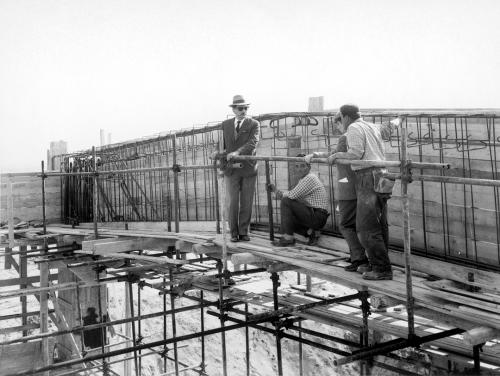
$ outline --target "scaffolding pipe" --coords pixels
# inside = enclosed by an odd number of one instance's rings
[[[94,239],[98,239],[98,232],[97,221],[98,211],[97,194],[98,196],[97,189],[97,180],[98,176],[96,156],[96,151],[95,146],[92,147],[93,163],[93,196],[92,194],[93,202],[93,223],[94,235]]]
[[[275,327],[276,346],[277,354],[278,375],[281,376],[283,375],[282,359],[281,340],[281,332],[278,318],[276,318],[273,323]],[[273,294],[273,306],[275,311],[279,310],[278,293],[278,287],[280,286],[279,279],[279,275],[274,271],[271,275]]]
[[[265,169],[266,181],[267,203],[268,210],[269,230],[269,237],[271,241],[274,240],[274,232],[273,211],[273,206],[271,194],[271,190],[269,188],[271,184],[270,171],[270,166],[269,161],[265,161]]]
[[[171,285],[170,288],[170,299],[171,309],[174,310],[175,308],[175,299],[173,291],[173,281],[174,283],[172,267],[169,270],[169,276]],[[179,372],[179,366],[178,353],[177,342],[174,342],[174,354],[175,372],[176,376],[178,376]],[[175,339],[177,336],[176,321],[175,315],[175,311],[174,311],[171,318],[172,324],[172,337]]]
[[[6,376],[16,376],[35,375],[42,372],[55,370],[58,369],[68,367],[90,361],[102,359],[106,357],[110,358],[116,356],[121,355],[141,349],[142,350],[176,342],[180,342],[189,340],[200,337],[202,333],[195,333],[177,337],[176,339],[170,338],[166,340],[161,340],[128,348],[111,351],[105,354],[99,354],[88,356],[82,359],[75,359],[33,369],[19,373],[3,375]],[[203,335],[207,336],[241,328],[245,326],[245,324],[234,324],[222,328],[210,329],[206,331]]]
[[[401,180],[401,200],[403,219],[404,258],[406,281],[406,287],[407,299],[406,304],[408,320],[408,338],[411,342],[415,335],[414,318],[414,303],[412,283],[411,264],[411,244],[410,213],[408,191],[408,186],[410,177],[410,173],[407,146],[407,130],[405,127],[401,127]]]
[[[217,266],[219,278],[219,301],[220,321],[221,329],[225,329],[224,315],[223,294],[223,285],[225,284],[225,280],[223,277],[222,270],[223,264],[219,259],[217,262]],[[226,343],[225,332],[221,331],[222,360],[223,376],[227,376],[227,364]],[[222,231],[225,233],[225,230]]]
[[[73,328],[73,329],[57,331],[43,334],[38,334],[22,338],[11,339],[6,341],[0,342],[0,346],[2,346],[20,342],[29,341],[49,337],[79,332],[83,329],[88,330],[123,324],[133,322],[139,319],[136,317],[132,317],[130,318],[122,319],[109,322],[100,323],[96,324],[88,325],[84,327],[78,326]],[[218,303],[210,302],[208,303],[202,303],[198,305],[193,305],[179,308],[175,309],[176,313],[183,312],[202,307],[214,306]],[[171,314],[174,310],[169,310],[143,315],[142,316],[143,320],[161,316],[165,314]]]
[[[375,345],[367,349],[363,349],[358,351],[355,351],[350,355],[343,358],[334,360],[334,365],[338,366],[347,364],[360,359],[369,358],[378,355],[385,354],[412,346],[416,347],[429,342],[463,333],[465,330],[457,328],[453,329],[447,330],[441,332],[422,337],[415,336],[411,341],[407,339],[401,338],[389,341],[385,343]]]

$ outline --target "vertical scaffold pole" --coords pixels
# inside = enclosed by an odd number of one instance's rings
[[[44,333],[48,332],[48,292],[40,292],[40,333]],[[44,161],[41,162],[42,178],[42,210],[43,232],[45,236],[46,233],[46,214],[45,199],[46,201],[45,192],[45,180]],[[48,263],[44,262],[40,264],[40,288],[49,287],[49,272]],[[43,363],[45,366],[49,365],[50,360],[49,353],[49,345],[48,338],[42,338],[42,355]],[[42,255],[46,254],[48,249],[47,238],[44,237],[44,241]],[[44,375],[48,376],[50,372],[45,372]]]
[[[21,281],[20,285],[20,289],[27,289],[26,279],[28,275],[27,270],[27,257],[26,259],[27,251],[27,246],[19,246],[20,251],[19,258],[19,268],[20,266],[19,274]],[[27,299],[26,295],[20,297],[22,317],[22,326],[25,327],[28,322],[26,314],[27,312]],[[22,335],[24,337],[28,335],[28,331],[23,329]]]
[[[179,169],[177,164],[176,135],[174,132],[172,139],[173,149],[173,162],[174,184],[174,212],[175,228],[175,232],[179,232],[179,213],[180,209],[179,186]]]
[[[173,291],[173,281],[174,283],[173,272],[172,267],[169,268],[170,286],[170,299],[172,314],[171,318],[172,324],[172,338],[176,339],[176,324],[175,311],[174,313],[175,307],[175,299]],[[179,374],[178,350],[177,345],[177,341],[174,341],[174,351],[175,371],[175,375],[178,376]]]
[[[368,317],[370,314],[370,304],[368,300],[368,292],[365,287],[363,291],[359,291],[360,295],[361,306],[362,312],[362,326],[360,334],[360,344],[362,348],[369,346],[369,338]],[[369,375],[369,368],[368,370],[369,365],[367,359],[362,359],[360,362],[360,376]]]
[[[141,288],[140,281],[137,288],[138,315],[138,321],[137,319],[138,327],[138,343],[142,342],[142,331],[141,310]],[[142,372],[142,358],[141,353],[142,355],[142,350],[138,349],[138,358],[139,364],[138,369],[139,367],[139,372],[138,376],[141,376]]]
[[[163,294],[163,313],[164,311],[163,318],[163,336],[165,342],[167,338],[167,316],[165,313],[167,310],[166,298],[166,294]],[[163,346],[163,351],[162,355],[163,359],[163,372],[166,373],[167,371],[167,352],[168,350],[166,342]],[[166,286],[166,279],[164,276],[162,280],[163,282],[162,286]]]
[[[95,146],[92,147],[93,161],[93,173],[94,171],[93,178],[93,223],[94,233],[95,239],[98,239],[97,217],[98,216],[97,195],[97,172],[96,150]]]
[[[303,376],[303,345],[301,340],[302,338],[302,331],[299,331],[299,338],[300,340],[298,345],[299,349],[299,376]],[[301,286],[300,285],[301,283],[301,275],[298,271],[297,274],[297,285]],[[298,324],[299,328],[302,328],[302,323],[300,320]]]
[[[250,356],[249,335],[249,327],[247,324],[245,327],[245,339],[246,359],[246,376],[250,376]],[[246,320],[248,320],[249,310],[248,303],[245,303],[245,314]]]
[[[406,303],[408,323],[408,339],[411,340],[415,338],[414,317],[414,303],[412,287],[411,262],[410,225],[409,197],[408,196],[408,185],[410,182],[410,166],[411,162],[408,158],[407,143],[407,128],[401,123],[401,197],[403,217],[404,245],[406,283],[407,301]]]
[[[96,269],[96,280],[98,284],[97,288],[98,290],[98,301],[99,317],[102,323],[104,319],[102,304],[102,293],[100,283],[100,277],[101,267],[99,264]],[[105,346],[107,337],[106,334],[106,327],[100,328],[101,342],[101,348],[102,354],[105,354],[106,350]],[[106,376],[108,375],[108,366],[105,358],[104,357],[102,362],[103,370],[103,374]]]
[[[216,226],[216,231],[219,235],[221,232],[221,227],[222,229],[221,223],[220,208],[219,191],[218,176],[219,172],[217,170],[217,160],[214,160],[214,176],[213,183],[214,181],[215,202]]]
[[[282,361],[281,340],[281,334],[279,326],[278,317],[274,324],[276,329],[275,330],[276,341],[277,351],[278,373],[279,376],[283,375]],[[278,297],[278,288],[280,284],[279,281],[279,275],[274,271],[271,275],[271,279],[273,283],[273,294],[274,310],[279,310]]]
[[[139,375],[138,366],[138,356],[136,346],[137,346],[136,337],[135,322],[133,321],[131,322],[132,336],[132,340],[134,348],[134,357],[135,375]],[[130,314],[131,318],[134,318],[133,290],[132,286],[132,282],[129,281],[127,282],[128,286],[128,295],[130,299]]]
[[[223,265],[221,260],[217,260],[217,266],[219,278],[219,301],[220,321],[221,327],[223,330],[225,326],[224,319],[223,293],[223,287],[224,281],[222,270],[223,272]],[[227,376],[227,363],[226,348],[225,331],[221,331],[221,335],[222,355],[223,376]],[[223,230],[223,234],[226,232]]]
[[[204,313],[204,308],[201,304],[200,310],[201,330],[202,335],[201,338],[201,359],[200,370],[200,374],[204,375],[206,374],[205,349],[205,338],[204,334],[205,330]],[[200,289],[200,298],[203,303],[204,300],[204,291]]]
[[[268,212],[269,228],[270,228],[269,232],[269,236],[271,241],[274,240],[274,231],[273,214],[273,210],[271,194],[269,187],[271,183],[270,174],[270,166],[269,161],[266,160],[265,163],[266,185],[267,196]]]

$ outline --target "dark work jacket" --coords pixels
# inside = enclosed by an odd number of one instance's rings
[[[336,200],[352,200],[356,199],[356,190],[355,186],[356,180],[356,175],[352,170],[350,165],[337,164],[337,193]],[[347,138],[345,134],[339,137],[337,147],[335,152],[348,152]],[[347,182],[338,182],[341,180],[347,178]]]
[[[236,136],[235,119],[231,118],[223,122],[222,126],[224,142],[224,148],[227,153],[238,151],[240,155],[255,155],[257,145],[259,138],[259,122],[250,118],[245,118],[240,125],[240,130]],[[253,176],[257,174],[257,161],[242,161],[242,168],[236,168],[228,167],[225,171],[225,175],[230,176],[240,176],[244,177],[249,176]],[[229,165],[241,162],[229,162]]]

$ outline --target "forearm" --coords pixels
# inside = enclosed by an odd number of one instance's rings
[[[355,160],[360,159],[360,157],[353,153],[348,151],[349,152],[338,152],[332,155],[335,156],[335,159],[344,159]]]
[[[313,158],[326,158],[330,155],[332,154],[329,152],[313,152],[312,155],[313,153]]]

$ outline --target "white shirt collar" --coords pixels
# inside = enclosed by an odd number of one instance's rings
[[[235,117],[234,124],[235,128],[237,126],[237,122],[239,121],[237,118],[238,117]],[[240,126],[241,128],[241,126],[246,119],[246,117],[244,117],[244,118],[240,120],[241,121]]]

